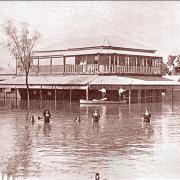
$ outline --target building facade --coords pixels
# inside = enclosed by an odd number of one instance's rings
[[[133,74],[140,75],[161,75],[161,67],[162,57],[155,55],[155,50],[151,50],[137,49],[118,47],[104,46],[98,46],[94,47],[74,48],[65,50],[43,51],[36,51],[34,56],[31,70],[31,74],[82,74],[87,74],[112,75],[110,74],[125,75]],[[23,69],[21,66],[17,66],[17,70],[18,74],[23,73]]]
[[[108,100],[113,101],[118,101],[119,99],[118,89],[124,89],[124,95],[128,102],[159,102],[162,98],[162,93],[166,92],[167,89],[172,89],[172,87],[180,84],[171,80],[162,77],[161,67],[162,69],[162,57],[157,55],[155,50],[138,49],[110,46],[95,46],[93,47],[73,48],[64,50],[38,51],[34,52],[33,60],[31,65],[29,77],[30,97],[32,99],[49,100],[78,101],[82,99],[90,100],[95,99],[101,99],[101,94],[100,89],[105,88],[107,91]],[[1,82],[0,87],[6,89],[10,89],[15,92],[19,92],[21,99],[27,99],[24,71],[20,64],[16,64],[17,72],[15,77]]]

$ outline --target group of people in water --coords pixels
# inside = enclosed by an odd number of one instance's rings
[[[147,107],[145,110],[145,113],[143,115],[143,123],[151,123],[151,114],[149,110],[148,109]],[[97,122],[98,122],[100,118],[100,114],[96,108],[92,114],[92,121]],[[81,120],[79,114],[75,119],[74,121],[76,122],[80,122]]]
[[[51,114],[49,110],[47,109],[46,108],[43,112],[43,117],[39,116],[36,118],[39,120],[43,119],[44,121],[44,123],[50,123]],[[148,109],[147,107],[145,110],[145,112],[142,117],[143,121],[143,123],[150,124],[151,122],[151,114],[149,110]],[[100,114],[98,110],[96,109],[95,108],[92,114],[92,121],[94,122],[98,122],[100,119]],[[79,115],[73,120],[76,122],[81,122],[81,119]],[[33,126],[36,121],[34,117],[35,116],[31,116],[30,121],[33,124]],[[100,180],[100,176],[99,173],[96,173],[95,176],[95,180]]]
[[[44,123],[50,123],[51,114],[49,110],[47,109],[46,108],[43,112],[43,117],[39,116],[38,117],[37,119],[39,120],[44,119]],[[149,123],[151,122],[150,118],[151,120],[151,114],[147,108],[146,107],[145,113],[143,115],[143,123]],[[92,121],[94,122],[98,122],[100,118],[100,114],[98,110],[96,109],[95,108],[92,114]],[[122,100],[124,99],[124,92],[127,91],[121,88],[118,91],[119,95],[119,99]],[[100,89],[102,90],[98,90],[102,92],[102,99],[103,99],[107,98],[106,93],[106,89],[104,88]],[[34,124],[36,121],[34,117],[35,116],[31,116],[30,120],[31,124]],[[74,121],[76,122],[80,122],[81,120],[80,116],[78,115],[75,119]]]
[[[38,116],[37,119],[38,120],[39,120],[43,119],[44,121],[44,123],[50,123],[51,114],[49,110],[47,109],[46,108],[43,112],[43,118],[42,116]],[[31,116],[29,120],[29,121],[33,126],[36,121],[34,116]]]
[[[49,110],[47,109],[46,108],[43,112],[43,117],[39,116],[38,115],[37,120],[39,120],[43,119],[44,121],[44,123],[50,123],[51,114]],[[147,109],[149,108],[146,108],[142,118],[143,118],[143,123],[151,123],[151,114],[149,110]],[[100,118],[100,114],[98,110],[96,109],[95,108],[92,114],[92,121],[94,122],[98,122]],[[33,126],[36,121],[34,116],[31,116],[30,121],[30,122]],[[80,116],[79,115],[73,120],[76,122],[80,122],[81,120]]]
[[[100,118],[100,114],[97,109],[94,109],[94,112],[92,114],[92,121],[97,122],[98,122]],[[74,121],[76,122],[80,122],[81,120],[80,116],[78,115],[75,119]]]
[[[43,119],[44,121],[44,123],[50,123],[51,114],[49,110],[47,109],[46,108],[43,112],[43,117],[39,116],[38,115],[37,120],[39,120]],[[100,114],[98,110],[96,109],[94,109],[94,112],[92,114],[92,119],[94,122],[98,122],[100,118]],[[33,126],[36,121],[34,116],[31,116],[29,121]],[[75,119],[74,121],[76,122],[80,122],[81,120],[80,116],[78,115]]]

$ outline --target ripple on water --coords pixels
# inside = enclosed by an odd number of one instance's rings
[[[92,123],[91,118],[93,107],[82,107],[77,104],[59,104],[55,110],[53,102],[44,102],[41,110],[39,102],[33,101],[28,113],[23,103],[15,109],[0,107],[0,117],[1,121],[0,126],[0,168],[1,176],[8,175],[15,178],[32,180],[36,179],[41,180],[48,179],[59,180],[86,179],[93,180],[95,172],[99,172],[102,178],[110,180],[119,179],[163,178],[180,178],[180,173],[178,169],[180,162],[179,158],[180,154],[179,148],[180,144],[180,115],[178,111],[179,104],[177,102],[172,112],[171,104],[146,104],[152,112],[152,126],[149,128],[141,126],[143,109],[140,104],[132,105],[130,115],[128,106],[124,105],[98,106],[99,111],[102,115],[99,123]],[[42,115],[42,109],[47,106],[52,114],[52,120],[49,126],[42,123],[37,123],[33,126],[28,123],[28,117],[32,115]],[[81,122],[77,124],[73,121],[78,113],[81,117]]]

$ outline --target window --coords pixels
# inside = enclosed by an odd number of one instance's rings
[[[50,58],[46,58],[48,59],[39,59],[39,65],[50,65]]]
[[[135,65],[140,66],[141,62],[140,57],[137,57],[137,64]]]
[[[143,66],[145,65],[145,58],[144,57],[140,57],[140,65]]]
[[[147,57],[146,60],[146,66],[152,66],[152,59],[149,57]]]
[[[66,57],[66,64],[69,65],[75,65],[75,57]]]
[[[125,56],[121,55],[119,55],[119,65],[120,65],[124,66],[125,64]]]
[[[99,62],[96,60],[95,59],[95,55],[87,55],[87,64],[94,64],[96,62],[94,61]]]
[[[53,58],[52,61],[52,65],[63,65],[63,58]]]
[[[136,66],[136,57],[134,56],[130,56],[129,59],[129,65],[132,66]]]

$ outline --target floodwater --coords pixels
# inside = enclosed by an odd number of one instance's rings
[[[96,105],[101,115],[100,122],[92,124],[91,115],[94,107],[90,106],[80,105],[77,103],[60,102],[56,104],[52,101],[43,101],[45,102],[35,101],[31,102],[30,110],[27,111],[25,102],[18,102],[18,104],[9,100],[5,103],[0,101],[0,179],[19,180],[23,179],[32,180],[94,180],[95,173],[99,171],[101,180],[150,179],[180,179],[180,173],[179,169],[180,161],[180,113],[179,109],[180,103],[176,102],[172,106],[171,101],[167,101],[160,103],[139,104],[125,105]],[[44,125],[41,121],[35,122],[34,126],[29,124],[28,119],[31,115],[37,116],[42,115],[43,108],[49,108],[52,114],[52,119],[50,125]],[[141,121],[145,107],[148,107],[152,113],[152,123],[151,127],[143,127]],[[81,123],[76,123],[73,121],[78,114],[81,116]]]

